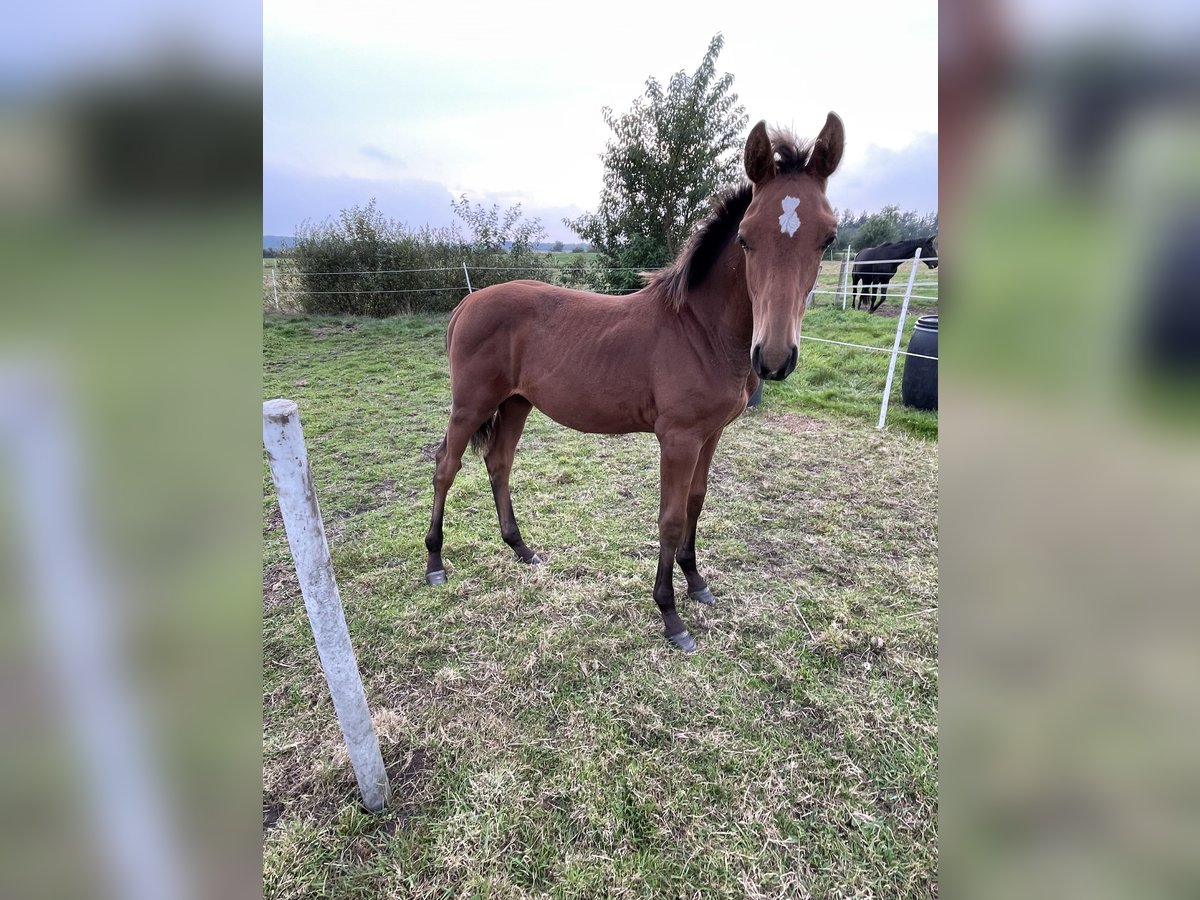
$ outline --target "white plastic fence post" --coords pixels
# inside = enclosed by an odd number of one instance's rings
[[[325,532],[310,472],[297,405],[291,400],[275,399],[263,403],[263,436],[278,500],[310,624],[364,805],[371,811],[379,811],[386,805],[389,795],[388,779],[368,708],[331,563]]]
[[[274,300],[274,304],[276,311],[280,310],[276,282],[275,270],[276,271],[274,264],[271,268],[271,272],[272,288]]]
[[[463,265],[464,274],[466,277],[467,285],[469,293],[473,293],[473,289],[469,278],[469,274],[466,263],[464,260]]]
[[[890,360],[888,373],[884,390],[879,419],[877,429],[884,429],[896,363],[908,306],[921,254],[920,248],[918,247],[913,258],[913,265],[910,274],[899,318]]]
[[[848,246],[846,250],[846,256],[843,270],[842,291],[842,308],[844,312],[846,308],[850,281],[851,281],[850,272],[851,263],[850,258],[851,248]]]

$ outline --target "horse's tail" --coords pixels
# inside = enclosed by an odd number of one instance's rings
[[[473,453],[483,456],[490,450],[499,421],[500,414],[499,410],[482,423],[472,436],[470,440],[470,447]]]

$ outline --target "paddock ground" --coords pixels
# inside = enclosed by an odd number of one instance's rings
[[[547,564],[521,567],[500,539],[483,462],[468,456],[449,499],[445,551],[450,584],[436,590],[422,585],[433,453],[444,427],[449,395],[443,341],[446,316],[376,321],[267,316],[264,323],[264,396],[297,400],[349,625],[393,786],[393,803],[382,816],[361,811],[293,574],[264,461],[264,518],[264,895],[268,897],[925,897],[937,895],[937,479],[936,425],[878,430],[856,407],[815,403],[797,374],[727,430],[717,453],[699,539],[699,563],[719,600],[713,609],[687,603],[681,611],[701,650],[687,658],[667,646],[650,593],[655,565],[658,465],[652,436],[589,437],[564,429],[533,413],[512,473],[514,504],[526,538]]]

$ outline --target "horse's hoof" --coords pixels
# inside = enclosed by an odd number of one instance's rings
[[[447,582],[447,574],[444,569],[426,573],[426,583],[431,586],[446,584]]]
[[[542,565],[543,563],[542,559],[535,553],[530,558],[527,562],[531,565]]]
[[[716,600],[709,587],[706,587],[701,590],[693,592],[688,592],[689,598],[697,602],[708,605],[714,605]]]
[[[694,640],[686,630],[674,635],[666,635],[667,639],[677,648],[681,650],[686,654],[691,654],[697,651],[697,646]]]

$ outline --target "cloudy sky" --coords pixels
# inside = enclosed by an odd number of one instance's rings
[[[861,0],[824,4],[689,3],[672,13],[654,3],[613,0],[603,3],[392,3],[267,0],[264,6],[264,233],[291,234],[302,219],[320,220],[376,196],[383,213],[412,225],[451,223],[450,199],[462,194],[484,203],[516,204],[543,220],[550,239],[575,240],[560,219],[596,208],[602,184],[600,156],[610,133],[601,119],[602,106],[626,111],[652,75],[664,83],[675,70],[695,71],[714,33],[726,36],[718,68],[735,76],[734,88],[751,119],[789,126],[803,136],[816,134],[830,109],[840,113],[848,130],[846,156],[828,189],[835,207],[874,210],[890,203],[927,213],[937,207],[937,12],[934,0],[906,4]]]

